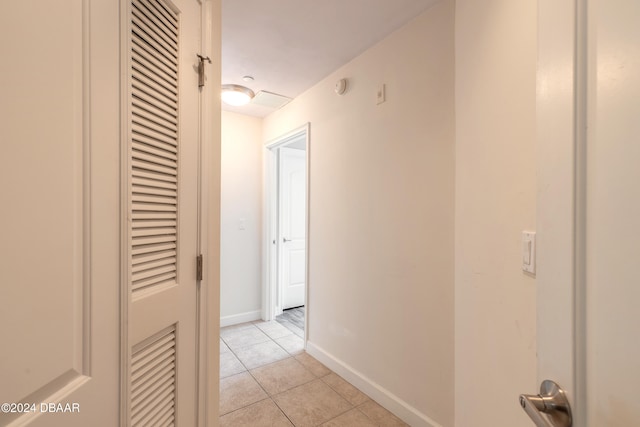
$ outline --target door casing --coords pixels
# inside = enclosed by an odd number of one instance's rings
[[[277,148],[284,146],[299,138],[304,137],[306,142],[306,246],[305,273],[306,277],[305,300],[306,313],[305,320],[305,342],[308,336],[309,287],[310,221],[309,211],[310,195],[310,158],[311,154],[310,135],[310,124],[308,123],[264,144],[264,168],[265,172],[264,187],[264,243],[263,276],[264,280],[263,287],[263,319],[267,321],[275,319],[278,305],[278,254],[279,250],[278,231],[278,205],[277,201],[278,185]]]
[[[537,326],[538,382],[551,378],[566,390],[570,399],[575,425],[585,425],[586,418],[585,402],[586,355],[585,340],[586,335],[585,274],[585,247],[586,125],[587,31],[586,0],[571,2],[558,2],[554,0],[538,0],[537,132],[537,246]]]

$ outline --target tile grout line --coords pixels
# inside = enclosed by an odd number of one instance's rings
[[[316,377],[313,373],[311,373],[315,378],[307,382],[298,385],[288,390],[281,392],[274,396],[290,392],[314,381],[318,380],[322,381],[320,377]],[[272,400],[280,410],[291,423],[295,427],[301,427],[296,425],[293,420],[289,417],[281,406],[272,398]],[[325,423],[330,421],[339,416],[345,413],[349,410],[354,409],[351,408],[337,415],[337,416],[323,422],[323,423],[312,427],[318,427]]]
[[[220,416],[225,416],[232,413],[268,399],[272,401],[284,416],[295,426],[293,422],[272,397],[278,394],[272,395],[266,390],[244,362],[239,358],[237,353],[231,347],[227,341],[221,336],[219,337],[225,344],[229,350],[245,369],[246,370],[225,378],[227,378],[247,372],[254,380],[263,391],[267,397],[265,398],[241,407]],[[278,343],[270,336],[254,324],[251,325],[264,334],[288,355],[286,358],[262,365],[258,366],[252,369],[257,369],[262,367],[271,365],[288,359],[292,359],[296,361],[308,372],[315,378],[301,385],[303,385],[320,378],[311,372],[301,363],[295,359],[295,355],[291,354]],[[257,345],[262,343],[252,344]]]
[[[227,415],[250,406],[268,399],[275,403],[271,396],[257,379],[237,355],[225,341],[225,343],[229,349],[234,355],[246,370],[237,374],[232,375],[226,378],[245,373],[245,372],[249,374],[262,390],[267,397],[263,399],[257,401],[243,406],[236,409],[221,416]],[[261,366],[266,366],[270,364],[266,364]],[[225,340],[222,337],[220,338]],[[275,363],[277,362],[272,362]],[[258,368],[253,368],[256,369]]]
[[[269,339],[266,341],[238,348],[238,350],[256,345],[262,344],[270,341],[274,343],[285,352],[288,356],[283,359],[257,366],[251,369],[240,359],[236,353],[222,336],[219,337],[225,344],[229,350],[245,369],[245,371],[226,377],[248,373],[257,384],[267,397],[233,410],[221,416],[225,416],[259,403],[269,399],[277,408],[280,412],[294,427],[298,427],[273,397],[292,391],[308,384],[314,381],[319,380],[348,404],[349,408],[322,422],[319,426],[329,422],[343,415],[352,410],[356,410],[374,423],[376,422],[359,408],[372,398],[363,393],[368,400],[358,405],[352,403],[335,388],[323,380],[325,378],[332,374],[339,375],[330,370],[327,374],[320,376],[315,374],[295,357],[306,352],[304,349],[293,354],[288,351],[272,337],[253,322],[251,322],[251,325],[265,335]],[[252,371],[264,367],[287,360],[292,359],[298,363],[306,371],[312,375],[312,379],[287,390],[271,395],[254,375]],[[304,339],[297,334],[291,328],[284,324],[277,322],[282,326],[291,332],[292,335]],[[292,322],[288,322],[298,329]],[[291,335],[286,335],[280,338],[286,337]],[[363,392],[356,388],[358,391]]]
[[[225,414],[221,414],[220,417],[225,416],[232,413],[250,406],[270,398],[270,395],[251,373],[247,366],[242,361],[234,351],[224,339],[221,335],[220,339],[224,341],[229,350],[245,369],[245,371],[226,377],[228,378],[245,373],[245,372],[249,374],[263,391],[267,397],[258,401],[243,406],[236,409]],[[256,326],[252,324],[252,326]],[[256,329],[260,329],[256,327]]]
[[[224,417],[239,411],[247,408],[250,406],[263,402],[266,400],[273,400],[268,396],[258,401],[257,401],[245,406],[240,407],[224,414],[222,414],[218,417],[220,418]]]
[[[343,380],[345,380],[333,371],[329,369],[328,373],[318,376],[300,361],[296,357],[302,354],[308,354],[304,349],[295,354],[291,354],[279,344],[269,335],[254,324],[252,326],[259,330],[267,336],[268,340],[262,342],[238,348],[241,349],[272,341],[288,355],[283,359],[278,360],[257,366],[250,370],[222,336],[220,338],[227,346],[229,350],[245,369],[245,371],[224,378],[229,378],[233,376],[248,373],[253,380],[257,383],[261,390],[265,393],[266,397],[254,402],[235,409],[221,416],[226,416],[269,399],[277,407],[280,412],[294,427],[298,427],[278,403],[275,399],[279,395],[290,392],[306,385],[314,381],[319,380],[348,404],[349,408],[324,421],[316,427],[334,420],[350,411],[355,409],[373,423],[378,423],[366,413],[359,408],[372,400],[374,402],[370,397],[348,382],[346,382],[352,386],[361,393],[368,399],[360,404],[354,404],[339,392],[340,391],[324,380],[333,373]],[[252,371],[261,368],[287,360],[292,359],[298,363],[306,372],[310,373],[313,378],[287,390],[271,395],[254,375]]]
[[[294,357],[304,351],[304,343],[303,344],[303,349],[294,354],[288,351],[273,338],[254,324],[251,322],[251,326],[255,327],[259,331],[265,335],[269,339],[266,341],[257,343],[244,346],[237,349],[238,350],[254,346],[255,345],[263,344],[270,341],[277,345],[280,348],[287,354],[291,357]],[[240,359],[237,354],[226,341],[221,335],[220,339],[222,339],[225,343],[229,349],[234,355],[243,365],[248,371],[249,369]],[[277,338],[278,339],[287,337],[290,335],[285,335],[285,336]],[[296,336],[295,333],[291,332],[293,336]],[[303,342],[304,342],[304,338],[302,338]]]
[[[291,424],[292,426],[297,427],[295,423],[293,421],[286,413],[283,409],[278,403],[275,399],[271,398],[272,401],[280,411]]]

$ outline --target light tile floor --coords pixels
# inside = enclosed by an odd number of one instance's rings
[[[363,393],[303,351],[303,339],[293,327],[276,322],[264,322],[260,321],[222,328],[220,336],[220,426],[239,427],[285,426],[306,427],[320,426],[331,427],[408,426]]]

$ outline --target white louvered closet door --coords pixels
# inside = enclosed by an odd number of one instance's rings
[[[201,43],[200,6],[197,0],[130,0],[129,9],[129,144],[129,173],[128,246],[128,331],[127,426],[196,426],[196,366],[197,285],[195,268],[198,240],[198,157],[200,120],[197,66]]]

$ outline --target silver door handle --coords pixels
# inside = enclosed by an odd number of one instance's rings
[[[283,238],[283,243],[290,242],[291,240],[292,239],[288,239],[284,237]]]
[[[537,427],[572,427],[572,416],[569,402],[564,391],[559,385],[550,380],[544,380],[540,387],[540,394],[536,395],[520,395],[520,403],[522,407],[527,414],[533,421]]]

